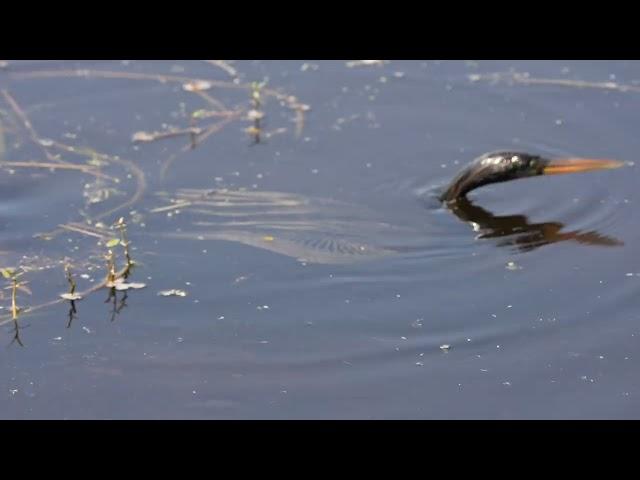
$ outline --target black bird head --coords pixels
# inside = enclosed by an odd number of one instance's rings
[[[613,160],[577,158],[549,159],[540,156],[519,152],[501,151],[486,154],[479,157],[473,161],[454,178],[440,199],[445,202],[451,202],[466,195],[470,191],[479,187],[489,184],[542,175],[549,175],[574,173],[605,169],[618,168],[625,163]]]

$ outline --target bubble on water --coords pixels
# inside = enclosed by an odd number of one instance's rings
[[[419,318],[417,319],[411,323],[411,326],[414,328],[421,328],[423,325],[423,319],[421,318]]]
[[[188,294],[185,291],[177,289],[173,289],[169,290],[165,290],[158,292],[158,296],[162,296],[166,297],[171,296],[177,296],[184,297]]]

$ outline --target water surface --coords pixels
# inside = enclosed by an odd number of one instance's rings
[[[638,418],[638,353],[639,233],[635,220],[638,137],[640,64],[636,62],[473,62],[396,61],[354,65],[344,61],[246,61],[223,64],[234,71],[205,62],[130,62],[11,62],[0,71],[0,160],[15,164],[1,168],[0,249],[4,266],[32,266],[24,276],[33,294],[18,293],[21,306],[46,304],[68,289],[62,265],[70,261],[81,291],[103,280],[105,244],[86,231],[101,232],[121,216],[127,220],[136,266],[130,280],[147,283],[145,289],[118,292],[114,305],[105,288],[79,301],[70,323],[68,303],[57,303],[19,316],[21,346],[13,341],[16,324],[10,319],[10,290],[4,290],[0,387],[0,416],[11,418]],[[573,155],[614,158],[630,162],[624,170],[532,179],[485,187],[469,195],[470,203],[455,214],[442,208],[432,197],[468,160],[501,147],[552,156]],[[150,142],[132,142],[133,134],[211,125],[229,119],[191,150],[189,134]],[[244,130],[252,126],[251,82],[263,82],[259,144]],[[14,166],[30,162],[68,162],[97,168],[93,172]],[[189,79],[209,79],[211,88],[196,93],[183,89]],[[183,289],[188,296],[158,297],[159,290]],[[215,111],[217,116],[190,121],[197,110]],[[86,233],[67,229],[79,225]]]

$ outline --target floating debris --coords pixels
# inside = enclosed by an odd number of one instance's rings
[[[177,289],[171,289],[169,290],[165,290],[158,292],[159,297],[160,296],[165,296],[163,297],[173,296],[186,297],[187,293],[183,290]]]
[[[113,195],[122,195],[122,192],[114,188],[105,187],[104,183],[100,178],[95,182],[91,182],[84,185],[83,197],[87,199],[87,203],[93,205],[106,201]]]
[[[207,62],[223,70],[227,73],[232,77],[237,77],[238,75],[237,71],[230,65],[225,61],[223,60],[204,60]]]
[[[262,112],[258,110],[252,109],[247,114],[247,120],[252,121],[259,120],[263,118],[264,118],[265,114]]]
[[[381,66],[387,63],[383,60],[356,60],[352,61],[346,62],[346,66],[350,68],[364,66]]]
[[[71,301],[78,301],[83,299],[82,295],[75,293],[63,293],[65,294],[60,294],[60,298]]]
[[[155,208],[151,210],[150,209],[150,213],[158,213],[177,209],[190,206],[192,205],[192,202],[188,201],[184,201],[182,202],[177,202],[171,205]]]
[[[421,328],[423,325],[423,319],[421,318],[419,318],[412,322],[411,325],[413,328]]]
[[[115,286],[115,289],[119,291],[123,291],[131,289],[141,289],[146,287],[146,284],[142,283],[135,283],[117,282]]]
[[[633,85],[627,85],[614,82],[593,82],[560,78],[534,78],[527,72],[503,72],[484,74],[471,74],[467,77],[470,82],[486,81],[492,84],[503,82],[510,84],[537,85],[551,85],[578,88],[589,88],[620,91],[625,92],[631,91],[636,92],[640,91],[640,87]]]
[[[522,267],[512,261],[508,261],[505,267],[508,271],[509,270],[513,271],[522,269]]]
[[[150,142],[155,140],[156,136],[155,134],[143,131],[138,131],[132,135],[132,142]]]
[[[191,92],[195,92],[204,91],[212,88],[211,82],[199,80],[195,80],[197,81],[190,82],[183,84],[183,90]]]
[[[233,116],[237,114],[237,112],[224,110],[225,111],[216,110],[212,110],[200,109],[195,111],[191,113],[191,118],[195,120],[200,120],[215,117],[229,117]]]
[[[203,133],[202,128],[192,127],[187,128],[170,129],[163,131],[150,132],[142,131],[135,132],[132,136],[132,143],[147,143],[163,139],[181,136],[187,136],[185,135],[194,136]]]
[[[315,64],[308,63],[304,63],[300,68],[300,71],[305,72],[308,70],[310,70],[315,71],[319,69],[319,65]]]

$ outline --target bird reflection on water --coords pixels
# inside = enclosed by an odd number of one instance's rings
[[[512,215],[498,216],[482,207],[476,205],[467,198],[462,196],[453,204],[448,205],[449,210],[459,219],[470,224],[477,233],[476,239],[500,239],[496,246],[505,247],[512,247],[521,252],[527,252],[546,245],[567,241],[573,241],[583,245],[607,247],[623,246],[623,242],[613,237],[604,235],[596,231],[561,231],[566,226],[562,223],[555,221],[536,223],[531,223],[526,215]]]

